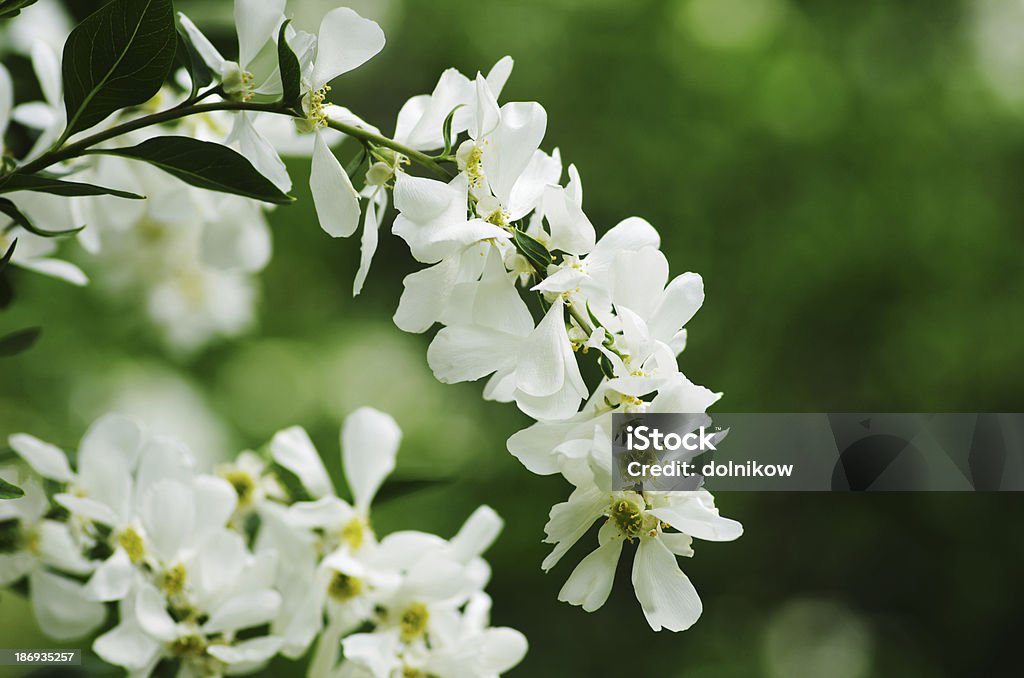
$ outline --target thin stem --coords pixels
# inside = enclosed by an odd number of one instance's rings
[[[89,136],[46,154],[27,164],[16,169],[16,173],[33,174],[60,162],[80,156],[91,147],[125,134],[151,126],[173,121],[189,116],[218,111],[245,111],[273,113],[297,118],[302,117],[278,102],[268,103],[221,101],[211,103],[180,106],[123,123]],[[335,121],[328,121],[330,127],[360,140],[389,148],[409,158],[445,180],[452,178],[452,173],[428,156],[386,137],[352,125]]]

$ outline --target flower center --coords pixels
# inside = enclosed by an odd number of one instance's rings
[[[341,535],[342,541],[348,545],[352,551],[358,550],[363,545],[365,536],[364,534],[365,526],[363,521],[359,517],[355,517],[342,528]]]
[[[222,87],[227,98],[237,101],[248,101],[253,98],[255,87],[255,79],[252,73],[243,69],[236,63],[231,62],[222,67]]]
[[[166,593],[168,597],[173,597],[181,594],[184,590],[186,578],[186,569],[183,564],[178,563],[164,572],[161,578],[160,587]]]
[[[326,103],[327,94],[331,89],[330,85],[326,85],[321,88],[309,93],[307,118],[314,129],[328,126],[328,118],[326,114]]]
[[[609,511],[609,516],[621,533],[630,538],[638,537],[643,531],[644,516],[642,511],[638,505],[632,501],[624,498],[612,501]]]
[[[241,508],[247,506],[252,502],[255,492],[256,486],[256,482],[250,473],[239,469],[233,469],[223,473],[222,477],[233,487],[238,497],[238,503]]]
[[[363,589],[362,581],[358,578],[336,571],[328,587],[328,591],[329,595],[340,602],[344,602],[360,595]]]
[[[402,641],[408,643],[423,635],[426,630],[429,617],[429,611],[425,605],[419,602],[410,604],[402,613],[399,620],[400,637]]]
[[[129,527],[118,534],[117,542],[120,547],[124,549],[132,563],[137,563],[141,561],[145,554],[145,546],[142,538],[133,528]]]
[[[471,186],[478,188],[483,185],[484,173],[482,164],[483,152],[482,148],[478,146],[474,146],[470,151],[466,159],[466,165],[465,169]]]
[[[190,634],[176,638],[176,639],[170,642],[169,649],[172,655],[180,657],[198,657],[203,655],[206,650],[206,642],[204,638],[197,634]]]

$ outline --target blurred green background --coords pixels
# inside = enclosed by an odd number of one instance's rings
[[[693,380],[725,392],[721,411],[1022,411],[1024,373],[1024,4],[1020,0],[886,3],[800,2],[789,0],[510,0],[488,2],[369,0],[352,5],[383,23],[389,46],[369,64],[336,83],[331,96],[389,132],[405,98],[431,89],[441,70],[452,65],[470,75],[510,53],[517,63],[503,100],[539,100],[550,114],[545,148],[557,147],[582,173],[587,211],[600,233],[626,216],[641,214],[659,228],[674,273],[694,270],[704,275],[708,301],[692,323],[682,368]],[[650,633],[632,593],[625,563],[609,604],[593,615],[556,601],[557,591],[594,536],[547,576],[539,568],[547,510],[568,494],[564,481],[527,474],[503,448],[506,437],[529,422],[512,407],[480,400],[480,386],[436,384],[423,359],[429,336],[404,335],[390,323],[404,275],[417,268],[398,238],[384,237],[362,297],[348,295],[358,260],[358,241],[329,241],[316,224],[304,185],[307,168],[294,162],[297,205],[272,214],[275,256],[262,277],[258,327],[244,338],[220,344],[189,360],[170,360],[140,316],[89,292],[19,271],[11,280],[19,297],[3,326],[44,325],[44,337],[32,352],[0,364],[0,435],[25,430],[72,447],[91,418],[110,407],[139,411],[206,450],[256,447],[285,425],[304,424],[336,472],[337,429],[345,414],[366,403],[391,412],[406,432],[396,477],[445,479],[439,487],[385,502],[375,514],[378,531],[413,527],[449,535],[483,501],[508,521],[492,551],[494,621],[524,630],[532,647],[516,676],[662,675],[683,677],[1016,676],[1024,561],[1023,504],[1017,495],[720,494],[717,504],[747,527],[738,543],[696,545],[696,558],[683,564],[706,604],[702,620],[685,634]],[[0,634],[6,647],[51,645],[35,636],[21,600],[0,596]],[[230,1],[181,2],[178,6],[229,46]],[[331,2],[290,2],[299,26],[311,30]],[[97,3],[75,0],[72,11],[83,16]],[[265,675],[288,675],[294,668],[278,663]]]

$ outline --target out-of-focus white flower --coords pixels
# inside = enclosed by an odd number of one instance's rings
[[[79,638],[95,630],[107,616],[103,605],[89,597],[81,583],[60,573],[79,577],[89,574],[95,565],[87,558],[68,524],[45,518],[51,507],[44,491],[39,474],[14,466],[0,467],[0,477],[21,487],[26,493],[18,499],[0,501],[0,586],[9,586],[27,577],[33,610],[41,629],[49,636],[60,639]],[[22,434],[10,437],[9,444],[22,458],[46,470],[52,469],[62,476],[60,459],[40,441]]]
[[[9,47],[12,51],[28,55],[35,45],[45,45],[57,53],[61,50],[73,27],[72,21],[62,3],[57,0],[40,0],[20,10],[20,14],[0,26],[0,54]]]
[[[60,58],[52,48],[43,42],[37,42],[31,46],[31,58],[33,67],[43,95],[43,101],[22,103],[16,106],[12,113],[12,118],[19,123],[38,132],[39,136],[23,161],[29,161],[49,150],[66,126],[66,112],[63,101],[63,85]]]

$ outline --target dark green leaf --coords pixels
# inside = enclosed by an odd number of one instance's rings
[[[13,174],[0,181],[0,193],[22,190],[45,193],[66,197],[81,196],[110,195],[123,198],[136,199],[144,199],[144,196],[120,190],[85,183],[65,181],[49,175],[33,175]]]
[[[17,242],[16,238],[10,245],[3,256],[0,260],[0,273],[4,270],[10,261],[16,248]]]
[[[443,123],[443,132],[444,148],[441,157],[446,158],[450,156],[453,147],[452,128],[455,113],[465,104],[459,104],[450,111]]]
[[[74,234],[81,230],[84,226],[72,229],[53,231],[43,229],[36,226],[9,200],[4,198],[0,198],[0,212],[6,215],[16,224],[20,226],[30,233],[44,237],[55,237]]]
[[[96,149],[88,153],[113,155],[145,161],[167,172],[191,185],[204,189],[239,195],[270,203],[289,204],[293,199],[282,192],[252,166],[246,158],[233,150],[219,144],[178,136],[154,137],[134,147],[114,149]]]
[[[158,93],[172,66],[176,51],[176,35],[172,0],[112,0],[87,18],[74,29],[66,41],[63,52],[64,98],[68,122],[66,135],[91,127],[122,108],[144,103]]]
[[[283,92],[282,99],[283,104],[297,111],[301,111],[301,75],[299,61],[285,38],[286,31],[289,21],[285,20],[281,25],[278,38],[278,52],[279,68]]]
[[[0,19],[5,19],[12,18],[18,15],[21,10],[35,3],[38,0],[0,0]]]
[[[362,145],[360,150],[346,166],[345,170],[350,179],[354,179],[360,168],[368,158],[369,154],[366,145]]]
[[[545,246],[522,231],[517,229],[513,231],[514,242],[517,248],[539,271],[544,272],[552,262],[551,255]]]
[[[191,85],[190,99],[196,97],[200,88],[210,85],[213,80],[213,73],[193,44],[187,33],[180,23],[176,21],[176,27],[178,36],[177,49],[179,61],[184,65],[190,77]]]
[[[41,328],[37,327],[33,327],[16,331],[0,338],[0,357],[11,357],[27,350],[36,342],[41,333]]]
[[[16,499],[24,496],[24,491],[20,488],[12,484],[1,478],[0,479],[0,499]]]

